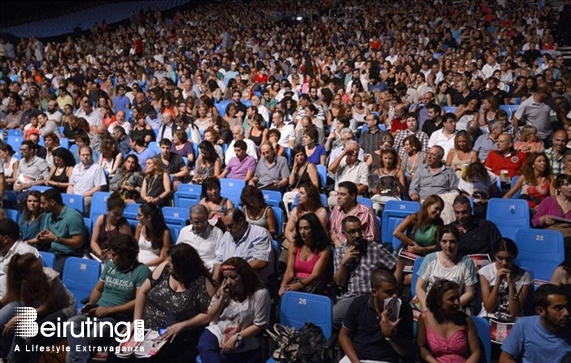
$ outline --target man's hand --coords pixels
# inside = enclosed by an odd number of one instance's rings
[[[39,242],[55,242],[58,238],[54,233],[46,229],[44,229],[38,234],[38,238]]]
[[[390,339],[392,339],[393,338],[394,330],[400,322],[402,318],[398,318],[395,322],[390,321],[387,310],[384,310],[381,314],[381,320],[379,324],[379,325],[384,336]]]
[[[412,201],[419,201],[420,199],[419,194],[411,194],[410,197]]]
[[[341,263],[342,265],[346,265],[348,261],[352,258],[357,258],[359,255],[359,251],[356,251],[356,250],[355,246],[349,246],[345,252],[342,259]]]

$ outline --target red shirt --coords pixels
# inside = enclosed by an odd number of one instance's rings
[[[391,133],[397,133],[395,132],[406,130],[407,128],[406,120],[401,121],[400,119],[396,118],[394,118],[391,123]]]
[[[494,174],[499,175],[501,174],[501,170],[507,170],[510,178],[520,174],[520,169],[526,160],[527,154],[520,151],[513,151],[507,155],[502,155],[499,151],[495,150],[495,151],[490,152],[485,162],[486,168],[490,169]]]

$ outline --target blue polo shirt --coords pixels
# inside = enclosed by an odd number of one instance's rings
[[[60,215],[56,217],[50,212],[45,215],[42,225],[42,229],[48,229],[60,238],[69,238],[74,235],[81,234],[84,238],[85,234],[85,226],[83,216],[75,209],[64,206]],[[68,255],[73,253],[74,249],[72,248],[57,242],[52,242],[50,252],[51,252],[57,255]]]

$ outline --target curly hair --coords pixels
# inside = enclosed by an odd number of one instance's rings
[[[428,293],[426,300],[426,305],[427,307],[433,315],[436,321],[441,324],[445,322],[445,319],[442,313],[442,300],[444,295],[447,291],[452,290],[460,291],[460,287],[456,282],[447,280],[446,279],[442,279],[435,282]],[[460,310],[457,312],[461,313]]]
[[[168,248],[167,253],[171,260],[171,264],[176,276],[176,280],[181,282],[184,286],[188,288],[191,282],[202,276],[210,280],[211,280],[211,275],[195,248],[185,243],[179,243]]]
[[[331,241],[327,233],[323,227],[317,216],[313,213],[306,213],[297,219],[295,228],[296,232],[294,239],[294,245],[299,248],[303,246],[304,242],[300,234],[299,230],[299,226],[301,221],[306,221],[309,223],[311,232],[312,245],[310,248],[311,252],[322,252],[325,248],[329,248]]]
[[[319,209],[323,207],[319,190],[313,183],[307,183],[300,186],[300,189],[303,188],[307,195],[307,201],[303,203],[299,203],[296,208],[298,214],[302,214],[305,212],[315,212]]]
[[[241,278],[244,287],[242,295],[237,297],[241,301],[249,297],[252,297],[254,293],[258,290],[265,288],[265,287],[255,270],[250,265],[247,261],[240,257],[231,257],[222,263],[220,267],[220,271],[229,270],[234,270]],[[219,273],[218,287],[222,284],[224,277],[223,273]]]
[[[530,153],[524,164],[521,169],[521,175],[526,178],[524,179],[528,182],[533,185],[537,185],[538,181],[535,173],[534,164],[538,157],[544,157],[546,161],[546,168],[544,172],[539,177],[546,177],[549,181],[552,177],[552,171],[551,166],[547,157],[545,153],[541,152],[540,153],[534,152],[535,153]]]
[[[417,215],[417,226],[421,227],[429,224],[428,217],[428,208],[434,204],[439,203],[442,210],[444,207],[444,201],[440,196],[436,195],[431,195],[424,200],[423,204],[422,202],[421,208]],[[439,225],[443,225],[443,222],[441,218],[439,218],[432,223]]]

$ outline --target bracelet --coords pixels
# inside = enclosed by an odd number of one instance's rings
[[[303,287],[307,287],[306,286],[303,282],[303,280],[299,280],[299,282]]]

